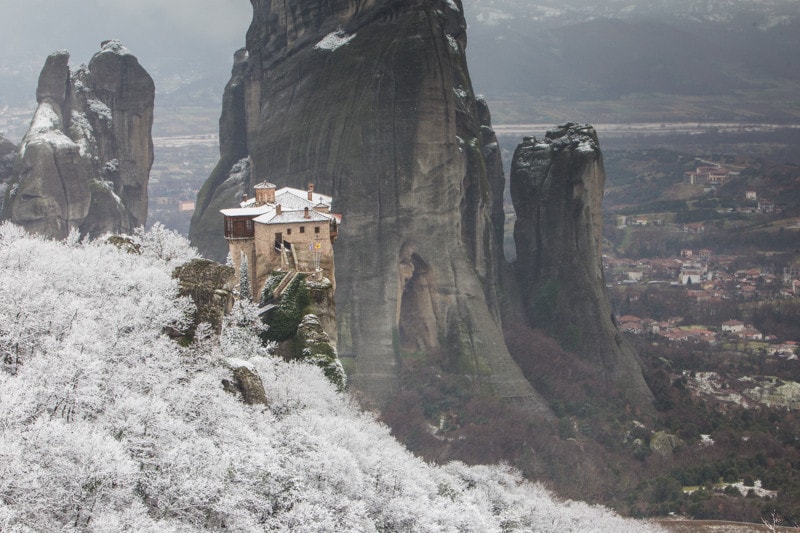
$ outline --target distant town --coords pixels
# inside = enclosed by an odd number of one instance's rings
[[[616,319],[620,330],[629,334],[677,343],[702,343],[796,360],[800,352],[800,338],[781,338],[780,334],[737,318],[753,314],[753,310],[784,300],[797,302],[800,297],[800,254],[796,250],[770,251],[767,243],[756,253],[736,253],[730,243],[738,233],[754,227],[781,238],[779,243],[800,242],[800,217],[794,217],[796,206],[779,203],[747,185],[752,182],[741,177],[748,167],[717,164],[699,160],[699,166],[683,175],[683,184],[702,187],[702,197],[686,204],[689,208],[681,212],[618,214],[614,216],[618,240],[629,242],[637,232],[642,240],[680,242],[686,246],[663,256],[632,257],[628,254],[610,252],[603,256],[603,264],[609,289],[619,311]],[[709,246],[717,236],[725,236],[725,254]],[[724,200],[718,191],[727,184],[736,194]],[[661,315],[673,311],[671,316],[647,317],[646,310],[657,310]],[[657,294],[657,303],[642,301]]]

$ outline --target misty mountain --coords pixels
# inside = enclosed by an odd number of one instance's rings
[[[75,57],[90,57],[103,40],[119,39],[138,56],[143,66],[154,76],[161,106],[173,97],[185,104],[198,102],[219,106],[222,90],[229,72],[232,53],[242,45],[251,9],[246,0],[220,2],[216,0],[174,0],[167,2],[140,0],[136,2],[80,0],[53,3],[45,0],[32,0],[25,2],[8,2],[3,4],[3,16],[0,21],[0,106],[29,105],[43,59],[56,50],[66,49]],[[208,93],[212,87],[217,89],[217,93]]]
[[[786,1],[701,2],[693,0],[670,2],[655,0],[639,2],[611,1],[598,5],[588,2],[538,2],[534,5],[520,0],[475,0],[465,5],[470,37],[468,51],[473,81],[477,89],[495,97],[521,93],[569,99],[611,99],[630,95],[654,93],[701,96],[764,88],[788,81],[796,82],[800,76],[800,4]]]

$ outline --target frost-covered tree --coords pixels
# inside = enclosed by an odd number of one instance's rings
[[[239,292],[240,298],[249,301],[252,299],[251,294],[251,290],[249,276],[248,257],[242,252],[240,256],[240,269],[239,283],[240,281]]]
[[[181,322],[192,312],[189,300],[177,296],[177,281],[170,275],[179,255],[168,252],[171,235],[141,238],[141,255],[99,242],[54,242],[24,235],[19,229],[4,223],[0,228],[0,437],[0,531],[37,531],[473,531],[477,532],[512,531],[651,531],[652,525],[622,519],[605,509],[578,503],[557,501],[540,486],[523,480],[518,473],[504,466],[429,465],[407,452],[373,416],[354,407],[345,394],[337,393],[315,365],[290,363],[271,356],[259,341],[255,306],[245,303],[227,319],[219,336],[200,326],[193,345],[184,348],[165,335],[166,326]],[[245,365],[260,376],[269,405],[247,405],[221,385],[238,365]]]
[[[134,230],[134,241],[141,246],[143,254],[166,262],[173,266],[179,265],[198,257],[199,253],[189,245],[185,238],[176,232],[165,227],[160,222],[156,222],[149,230],[140,227]]]

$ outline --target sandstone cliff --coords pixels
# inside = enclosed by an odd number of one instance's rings
[[[436,354],[483,391],[505,398],[515,398],[521,406],[546,414],[547,408],[520,372],[505,347],[500,324],[497,288],[502,218],[502,170],[486,106],[474,97],[464,53],[467,40],[461,0],[339,0],[316,2],[253,0],[254,17],[247,36],[247,50],[237,53],[232,79],[227,88],[221,121],[221,162],[201,193],[191,231],[192,242],[206,254],[220,260],[226,253],[218,207],[235,205],[236,197],[261,179],[302,188],[310,182],[335,199],[335,211],[346,214],[336,249],[337,263],[348,266],[337,271],[338,353],[357,356],[352,383],[373,399],[384,400],[396,384],[398,363],[407,353]],[[230,172],[231,165],[249,155],[250,173]]]
[[[4,197],[12,172],[14,162],[16,159],[17,146],[0,134],[0,196]],[[2,205],[0,202],[0,212],[2,212]]]
[[[545,330],[559,340],[563,346],[591,363],[602,378],[607,396],[622,397],[638,407],[648,408],[653,398],[644,380],[638,357],[621,335],[613,321],[611,308],[606,290],[601,258],[602,228],[601,206],[605,176],[602,156],[595,131],[589,126],[567,124],[549,132],[543,141],[527,138],[516,148],[511,169],[511,194],[517,216],[514,233],[517,255],[516,269],[519,291],[530,326]]]
[[[106,41],[88,64],[71,72],[68,65],[69,54],[63,50],[48,57],[41,72],[37,92],[38,106],[29,129],[22,142],[3,208],[3,216],[31,231],[55,238],[63,238],[74,228],[84,235],[97,236],[106,232],[127,233],[146,222],[147,210],[147,186],[153,155],[151,132],[155,91],[153,81],[134,56],[117,41]]]

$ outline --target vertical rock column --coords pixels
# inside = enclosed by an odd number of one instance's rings
[[[602,220],[601,206],[605,176],[602,157],[596,133],[590,126],[568,124],[547,133],[543,141],[527,138],[516,148],[511,169],[511,193],[517,217],[513,233],[517,251],[516,273],[528,321],[531,326],[545,330],[559,340],[563,347],[577,354],[596,366],[608,397],[620,397],[645,410],[652,409],[652,396],[643,378],[637,354],[621,335],[613,321],[602,268],[601,244]]]

